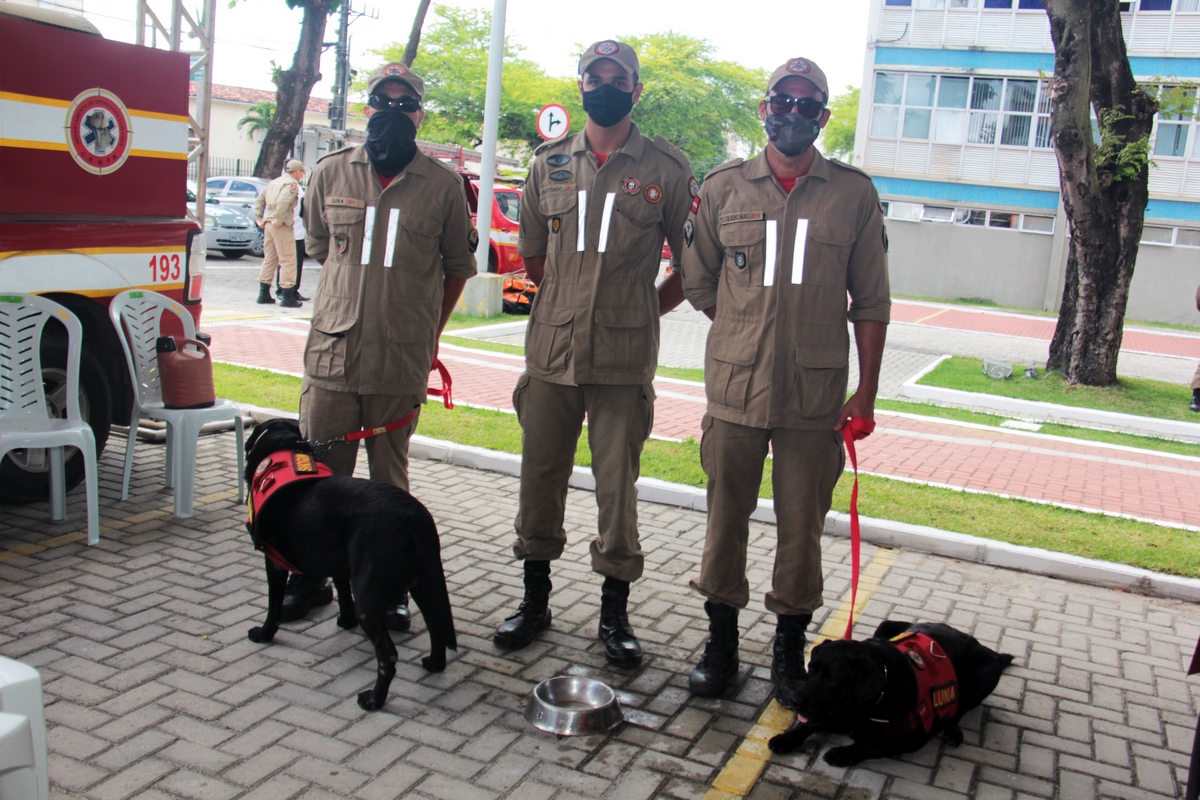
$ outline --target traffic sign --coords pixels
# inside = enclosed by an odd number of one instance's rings
[[[537,117],[537,129],[540,136],[549,141],[560,139],[568,133],[570,125],[568,112],[561,104],[549,104],[539,111]]]

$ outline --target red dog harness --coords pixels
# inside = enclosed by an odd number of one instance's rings
[[[932,732],[935,720],[947,720],[956,716],[959,697],[959,689],[956,673],[951,661],[938,643],[923,633],[907,632],[893,639],[900,651],[907,657],[917,682],[917,705],[907,718],[908,727],[913,730],[923,730],[928,734]]]
[[[281,568],[290,572],[300,572],[268,543],[262,541],[257,534],[257,521],[268,501],[283,487],[300,481],[326,478],[333,475],[332,470],[324,464],[316,461],[310,454],[286,450],[282,450],[271,454],[259,464],[252,479],[247,503],[248,513],[246,524],[256,549],[261,551],[274,563]]]

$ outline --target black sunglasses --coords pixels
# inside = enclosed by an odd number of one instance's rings
[[[793,97],[783,94],[779,94],[766,97],[771,113],[776,114],[783,114],[790,113],[793,108],[804,117],[814,120],[819,118],[825,109],[825,103],[811,97]]]
[[[421,101],[415,98],[406,96],[397,98],[392,98],[379,94],[369,96],[368,105],[372,108],[376,110],[396,109],[402,112],[413,113],[421,110]]]

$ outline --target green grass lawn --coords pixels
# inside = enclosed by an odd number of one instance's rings
[[[1016,500],[919,485],[873,476],[862,476],[859,511],[866,516],[928,526],[986,538],[1121,563],[1173,574],[1200,578],[1200,534],[1143,523]],[[460,406],[449,412],[437,403],[425,404],[418,429],[423,436],[512,453],[520,453],[521,431],[515,415]],[[297,413],[301,380],[290,376],[218,363],[213,366],[217,395],[238,402]],[[652,439],[646,443],[641,472],[645,476],[698,487],[705,486],[697,441],[667,442]],[[834,496],[834,509],[847,511],[851,481],[846,477],[839,484]],[[771,498],[771,461],[767,461],[760,496]],[[590,460],[584,435],[577,451],[576,463],[588,467]]]
[[[1060,374],[1045,374],[1043,364],[1038,364],[1040,379],[1023,378],[1023,365],[1014,365],[1014,377],[1010,380],[991,379],[982,373],[982,360],[973,358],[953,357],[944,361],[920,380],[919,384],[1006,397],[1165,419],[1197,421],[1197,416],[1188,409],[1192,391],[1184,385],[1144,379],[1121,378],[1114,387],[1071,386]]]

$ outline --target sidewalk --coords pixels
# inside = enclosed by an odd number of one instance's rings
[[[396,635],[400,667],[386,708],[368,715],[356,707],[354,694],[373,683],[374,657],[361,632],[337,629],[333,604],[304,622],[286,624],[269,647],[249,643],[245,632],[265,614],[265,578],[244,528],[245,507],[235,502],[233,434],[201,438],[195,518],[171,519],[171,492],[162,488],[163,446],[139,446],[129,502],[120,503],[121,447],[107,448],[101,460],[102,539],[93,549],[82,545],[84,502],[79,491],[69,494],[67,523],[50,524],[47,504],[8,509],[0,534],[0,654],[37,666],[45,682],[53,798],[243,800],[254,798],[606,800],[672,799],[921,800],[1173,800],[1181,796],[1200,690],[1183,672],[1200,630],[1200,607],[908,552],[865,546],[856,637],[867,636],[881,619],[939,620],[972,631],[984,644],[1017,657],[991,698],[964,719],[965,744],[953,749],[938,740],[912,755],[835,770],[819,757],[843,738],[817,735],[797,754],[772,758],[761,741],[788,720],[768,702],[772,618],[762,606],[774,545],[773,527],[752,522],[749,552],[750,605],[740,616],[742,666],[735,689],[718,701],[691,697],[685,681],[707,635],[700,600],[686,585],[697,570],[704,534],[703,513],[639,503],[646,575],[632,587],[631,618],[647,654],[640,669],[609,670],[596,639],[599,580],[589,569],[588,542],[597,525],[594,494],[572,490],[568,500],[568,549],[554,567],[553,626],[529,649],[505,654],[492,647],[490,633],[520,598],[519,567],[510,554],[515,478],[419,459],[413,460],[413,490],[437,519],[460,645],[445,673],[430,676],[418,665],[428,641],[418,614],[411,634]],[[592,675],[616,687],[628,721],[607,735],[560,739],[537,731],[523,720],[523,702],[536,681],[559,674]],[[844,628],[851,558],[846,539],[824,539],[826,589],[812,628],[837,637]]]
[[[984,492],[1200,530],[1200,447],[1193,458],[944,420],[878,411],[876,433],[860,447],[860,469],[868,473],[944,487]],[[205,329],[213,335],[212,354],[218,360],[300,374],[308,321],[299,319],[233,320],[215,313]],[[1039,318],[993,312],[980,313],[898,304],[898,313],[919,319],[918,314],[970,327],[937,332],[946,348],[933,354],[890,344],[884,355],[880,396],[898,396],[900,384],[934,361],[967,333],[984,336],[983,328],[1008,330],[999,340],[1011,348],[1016,337],[1041,345],[1041,340],[1014,336],[1012,331],[1043,332],[1047,323]],[[455,399],[461,403],[512,411],[511,392],[524,362],[520,357],[443,345],[439,353],[453,375]],[[653,435],[674,439],[698,438],[706,403],[702,384],[659,378]],[[1143,368],[1157,374],[1183,364],[1189,379],[1195,363],[1179,353],[1194,349],[1200,358],[1200,337],[1168,333],[1141,334],[1141,340],[1130,334],[1142,346],[1158,349],[1141,354]],[[678,354],[694,349],[702,366],[707,321],[697,321],[698,312],[673,312],[663,324],[663,351]],[[919,323],[894,323],[888,333],[892,341],[903,341],[913,328],[920,338],[931,334]],[[524,331],[519,330],[488,339],[521,343]],[[857,382],[857,363],[852,354],[851,387]]]

